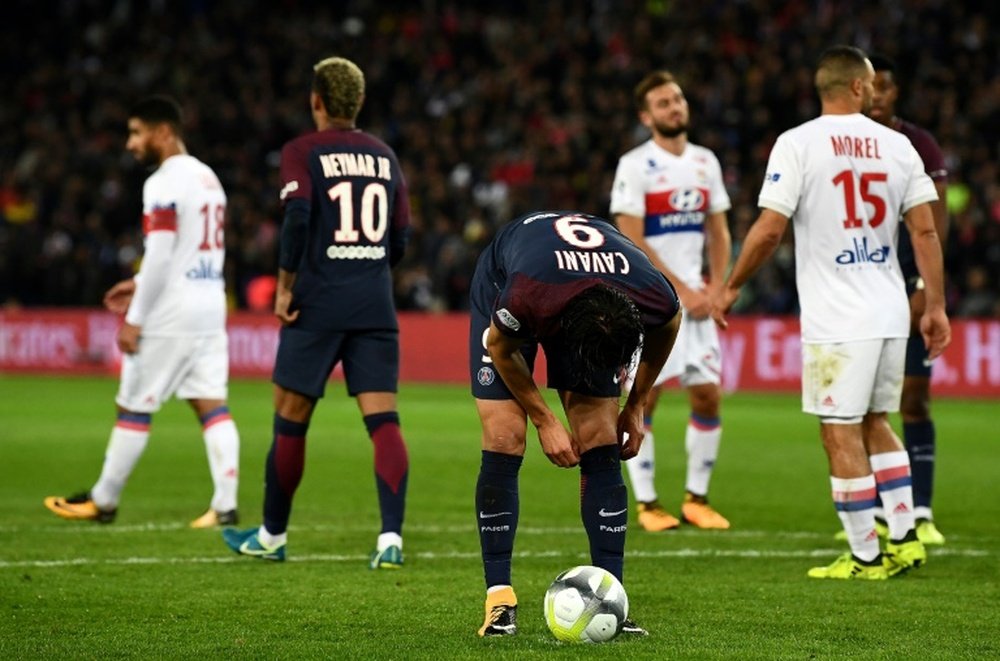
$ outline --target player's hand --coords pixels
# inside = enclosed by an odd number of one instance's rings
[[[130,324],[125,322],[119,330],[117,338],[117,343],[121,352],[125,354],[134,354],[138,352],[141,332],[141,327]]]
[[[558,466],[566,468],[576,466],[579,462],[579,452],[570,434],[558,419],[538,427],[539,441],[545,454],[551,462]]]
[[[274,313],[276,317],[280,320],[282,324],[287,325],[294,323],[297,319],[299,315],[299,310],[290,310],[292,302],[292,293],[290,289],[278,287],[275,294]]]
[[[723,286],[718,292],[713,295],[711,302],[711,316],[718,326],[720,328],[724,330],[728,327],[728,323],[725,317],[739,296],[740,289],[727,286]]]
[[[945,312],[942,308],[933,308],[925,311],[920,320],[920,328],[928,354],[928,358],[932,360],[941,355],[951,340],[951,334],[950,323]]]
[[[103,298],[103,305],[110,311],[116,314],[124,314],[127,310],[135,291],[136,285],[134,279],[127,279],[117,283],[106,292]]]
[[[634,411],[631,407],[626,406],[620,413],[617,424],[617,437],[620,443],[620,456],[622,460],[629,460],[637,455],[644,437],[645,430],[642,418],[642,410],[637,406]]]
[[[711,306],[709,296],[702,290],[686,288],[683,294],[678,290],[678,295],[685,312],[691,319],[700,320],[708,318],[711,313]]]

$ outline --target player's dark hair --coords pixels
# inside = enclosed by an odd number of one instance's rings
[[[821,56],[816,68],[815,83],[817,90],[822,98],[834,92],[839,88],[845,88],[850,86],[854,80],[864,77],[867,70],[867,56],[865,52],[857,47],[846,45],[839,45],[827,49]]]
[[[600,375],[617,374],[628,368],[633,355],[642,340],[643,328],[641,316],[634,302],[622,291],[613,287],[601,284],[587,289],[573,298],[565,308],[560,321],[562,333],[567,347],[571,354],[574,378],[589,385],[594,385],[594,378]]]
[[[646,95],[653,89],[671,83],[678,82],[671,72],[664,70],[657,70],[644,77],[635,87],[633,91],[634,100],[637,111],[642,111],[647,109]]]
[[[143,122],[150,125],[169,124],[175,133],[180,136],[182,132],[182,125],[183,117],[181,108],[178,102],[171,97],[164,95],[153,95],[137,102],[130,110],[129,117],[138,119]]]
[[[896,66],[895,61],[883,54],[879,53],[873,53],[868,58],[876,72],[882,71],[886,71],[894,74],[896,70]]]

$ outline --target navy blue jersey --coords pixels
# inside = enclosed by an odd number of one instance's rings
[[[538,340],[557,335],[563,309],[576,295],[597,284],[606,284],[621,290],[634,301],[646,327],[659,327],[670,321],[678,313],[679,303],[672,285],[652,264],[644,253],[605,219],[571,211],[534,212],[515,219],[502,229],[480,257],[473,283],[473,304],[491,315],[494,323],[504,334],[525,339]]]
[[[389,256],[391,245],[401,245],[408,227],[410,214],[406,183],[394,151],[380,140],[360,130],[329,129],[306,134],[286,143],[281,154],[282,200],[302,199],[310,204],[308,244],[299,267],[293,291],[293,306],[302,311],[296,325],[308,329],[394,329],[398,327],[394,308]]]
[[[920,156],[924,164],[926,172],[935,183],[947,182],[948,172],[944,156],[939,146],[930,133],[912,123],[897,119],[892,128],[907,136]],[[909,233],[905,223],[901,222],[899,226],[898,247],[898,257],[902,274],[904,278],[908,283],[918,275],[914,253]],[[943,242],[946,237],[939,237]]]

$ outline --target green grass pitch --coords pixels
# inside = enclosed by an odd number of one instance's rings
[[[511,639],[478,639],[484,592],[472,498],[479,464],[479,428],[471,398],[465,387],[403,385],[400,394],[401,417],[411,459],[404,570],[371,572],[365,564],[378,530],[371,448],[355,405],[335,382],[319,406],[310,432],[305,475],[295,501],[286,564],[237,557],[224,547],[218,531],[190,530],[186,524],[206,509],[211,490],[203,444],[193,415],[186,405],[173,401],[154,417],[151,441],[124,494],[117,521],[109,526],[59,520],[42,507],[42,497],[88,488],[97,478],[113,416],[114,379],[0,376],[0,659],[162,658],[291,659],[516,659],[533,658],[658,659],[975,659],[1000,657],[1000,492],[998,466],[1000,407],[996,401],[937,401],[938,471],[935,511],[948,545],[932,549],[926,568],[880,584],[807,580],[806,569],[832,560],[844,548],[831,537],[838,528],[816,421],[800,412],[797,395],[733,394],[723,402],[724,437],[711,492],[713,504],[734,522],[731,532],[689,530],[649,535],[635,527],[628,534],[625,580],[635,618],[651,636],[582,648],[556,643],[542,621],[542,595],[557,572],[589,561],[578,511],[578,472],[550,466],[532,435],[521,477],[521,518],[515,553],[514,582],[520,601],[518,635]],[[230,406],[242,436],[241,515],[247,525],[259,524],[264,457],[270,444],[271,390],[265,382],[239,381],[232,385]],[[660,499],[676,513],[683,487],[683,430],[686,406],[679,392],[664,397],[656,424]]]

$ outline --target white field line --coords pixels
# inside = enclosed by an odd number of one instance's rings
[[[137,557],[115,558],[75,558],[59,560],[48,560],[0,561],[0,569],[13,568],[38,568],[103,565],[172,565],[227,564],[235,562],[253,562],[252,558],[242,558],[220,550],[220,555],[211,557]],[[684,549],[649,551],[631,551],[626,553],[627,558],[729,558],[752,559],[784,559],[828,557],[842,552],[842,548],[803,550],[773,550],[751,549],[725,550],[695,549]],[[291,555],[287,562],[318,563],[365,562],[369,556],[361,554],[309,554],[299,556]],[[480,552],[420,552],[407,554],[419,560],[438,561],[481,559]],[[588,557],[586,553],[561,551],[523,551],[514,553],[515,558],[565,557],[579,559]],[[992,554],[985,550],[944,548],[931,551],[934,556],[987,557]]]
[[[187,523],[177,522],[104,525],[86,522],[67,522],[61,524],[37,526],[21,525],[0,525],[0,534],[15,535],[28,533],[83,534],[112,534],[176,532],[190,529]],[[703,538],[707,537],[785,540],[832,540],[837,527],[834,521],[829,532],[801,531],[787,530],[783,531],[740,529],[721,531],[704,531],[687,526],[660,533],[644,533],[636,527],[632,535],[640,534],[667,539],[678,537]],[[324,532],[378,534],[377,521],[370,524],[339,525],[335,524],[289,525],[289,533]],[[423,525],[405,524],[404,534],[424,535],[476,534],[476,524],[471,519],[468,525]],[[559,535],[586,534],[581,524],[576,526],[546,527],[518,525],[517,535]],[[976,542],[993,541],[992,537],[948,535],[948,539],[954,541]]]

